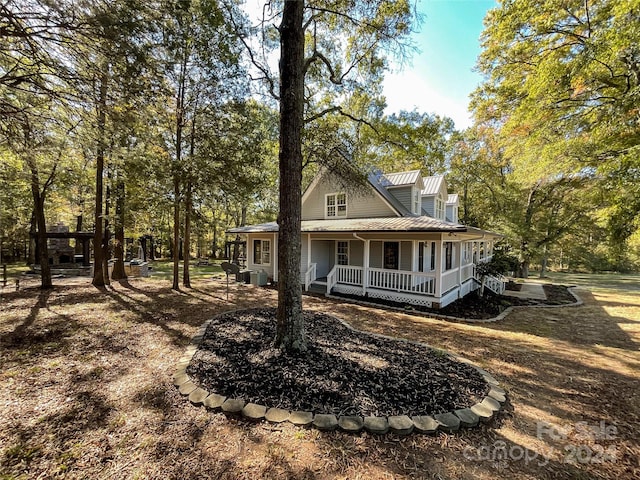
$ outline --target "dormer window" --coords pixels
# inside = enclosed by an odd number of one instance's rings
[[[326,211],[325,209],[326,218],[345,218],[347,214],[346,193],[334,193],[326,195]]]
[[[419,215],[421,210],[421,201],[420,190],[414,188],[413,193],[413,213]]]

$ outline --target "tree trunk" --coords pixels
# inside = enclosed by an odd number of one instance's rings
[[[173,280],[172,289],[179,290],[180,232],[180,196],[181,192],[180,188],[181,184],[182,138],[184,123],[184,115],[186,84],[187,62],[188,56],[186,52],[183,52],[183,58],[180,67],[180,74],[178,84],[178,90],[176,98],[176,118],[175,147],[176,151],[175,156],[175,162],[173,167],[174,208],[173,249]]]
[[[36,246],[37,240],[37,223],[35,209],[35,198],[34,200],[34,208],[32,211],[30,222],[30,226],[29,245],[27,265],[35,265],[37,261],[36,254],[37,250]]]
[[[81,241],[78,239],[76,239],[75,249],[74,250],[76,255],[81,255],[83,252],[83,247]],[[81,232],[82,230],[83,222],[83,218],[82,214],[77,216],[76,223],[76,232]]]
[[[275,345],[287,351],[306,351],[306,343],[302,307],[302,293],[300,279],[301,245],[301,191],[302,169],[301,139],[303,124],[304,88],[304,35],[303,22],[304,0],[284,2],[282,22],[280,28],[281,49],[280,68],[280,111],[279,162],[280,184],[278,225],[278,298],[277,325]]]
[[[155,252],[156,245],[155,244],[155,240],[153,236],[150,236],[149,260],[155,260],[156,257]]]
[[[50,176],[41,191],[40,188],[40,183],[37,166],[34,159],[28,157],[27,163],[31,172],[31,187],[34,204],[34,209],[33,211],[37,228],[36,238],[38,255],[37,259],[41,268],[41,289],[48,289],[53,288],[50,268],[48,256],[48,245],[46,233],[46,221],[44,207],[47,187],[52,180],[55,173],[55,165]]]
[[[191,288],[190,279],[190,264],[191,242],[191,215],[193,204],[192,192],[193,190],[193,164],[195,155],[197,116],[197,100],[193,110],[193,115],[191,125],[190,139],[189,160],[188,171],[186,177],[185,215],[184,238],[184,253],[183,276],[183,285],[187,288]]]
[[[190,179],[186,186],[185,211],[184,241],[183,283],[186,288],[191,288],[190,279],[190,272],[191,230],[191,219],[192,197],[192,184]]]
[[[104,160],[105,152],[106,118],[106,101],[108,74],[105,65],[100,84],[100,95],[98,107],[98,136],[96,158],[96,179],[95,216],[95,227],[93,243],[94,249],[94,272],[92,284],[97,287],[101,287],[105,286],[105,273],[103,269],[103,251],[102,247],[103,237],[103,217],[102,213]]]
[[[102,256],[105,285],[110,285],[109,262],[111,256],[109,243],[110,237],[110,225],[109,221],[111,197],[110,184],[112,175],[108,174],[108,180],[106,188],[105,204],[104,227],[102,246]]]
[[[122,280],[127,278],[127,277],[124,267],[124,254],[125,240],[124,227],[125,213],[124,209],[125,199],[125,186],[124,181],[118,172],[116,183],[116,221],[115,232],[114,255],[116,259],[112,273],[112,280]]]
[[[547,247],[546,244],[543,248],[543,254],[541,263],[541,267],[539,275],[539,278],[545,278],[546,274],[547,267],[548,261],[548,254]]]
[[[217,213],[215,209],[213,211],[213,237],[211,247],[212,257],[213,259],[217,259],[217,240],[218,242],[217,235],[217,230],[218,226],[217,217]],[[226,255],[226,250],[225,253]]]
[[[180,248],[180,203],[179,199],[180,185],[179,179],[176,174],[174,178],[174,223],[172,247],[173,265],[173,280],[172,289],[179,290],[179,270]]]

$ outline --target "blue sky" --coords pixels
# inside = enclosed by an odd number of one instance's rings
[[[480,82],[481,78],[473,69],[480,50],[479,37],[483,27],[483,18],[488,10],[496,6],[495,0],[417,0],[418,9],[424,16],[422,24],[413,39],[419,51],[413,54],[412,60],[399,72],[387,73],[384,85],[384,93],[387,98],[387,113],[416,109],[421,112],[434,113],[452,118],[459,130],[470,126],[471,122],[467,108],[470,94]]]
[[[420,112],[432,113],[453,118],[458,129],[464,129],[472,124],[467,108],[470,94],[480,82],[480,76],[472,71],[480,52],[479,37],[483,29],[483,19],[488,10],[496,6],[496,0],[416,0],[418,10],[423,16],[423,21],[418,30],[413,36],[413,41],[418,49],[403,70],[388,72],[385,77],[384,86],[384,93],[387,99],[387,114],[416,108]],[[245,9],[253,20],[260,18],[265,0],[246,0]],[[277,71],[278,54],[274,52],[270,58],[271,70]]]

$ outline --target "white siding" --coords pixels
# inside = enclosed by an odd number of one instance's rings
[[[307,193],[305,200],[302,204],[302,220],[316,220],[325,218],[325,195],[330,193],[347,192],[347,218],[359,218],[396,216],[395,212],[375,191],[373,187],[369,187],[369,191],[363,193],[342,187],[338,181],[332,181],[331,175],[327,174],[321,178],[313,190]]]
[[[379,241],[370,241],[370,267],[375,268],[382,268],[383,256],[383,242]]]
[[[435,217],[435,200],[433,196],[423,196],[422,199],[422,208],[426,211],[429,216],[434,217]]]
[[[308,235],[303,234],[301,237],[301,265],[300,270],[303,275],[307,271],[308,261]]]
[[[247,240],[248,259],[247,260],[247,270],[256,271],[266,271],[268,278],[273,278],[274,274],[275,257],[277,254],[275,243],[275,239],[276,235],[267,233],[265,234],[249,234]],[[262,240],[271,240],[271,259],[269,265],[257,264],[254,262],[253,241],[257,239]]]
[[[390,188],[387,190],[404,205],[410,212],[413,211],[412,198],[412,190],[413,192],[412,186],[408,186],[404,187]]]
[[[412,271],[412,242],[408,241],[400,242],[400,262],[399,269],[406,271]]]
[[[316,274],[318,278],[327,276],[334,264],[335,252],[335,242],[332,240],[312,240],[311,245],[311,262],[317,264]]]
[[[350,253],[349,264],[353,266],[363,266],[364,252],[364,242],[358,240],[350,241]]]

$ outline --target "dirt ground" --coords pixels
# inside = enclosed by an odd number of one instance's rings
[[[276,306],[276,291],[233,283],[227,302],[223,280],[199,280],[191,290],[173,293],[166,282],[135,279],[98,291],[85,278],[69,281],[55,280],[56,288],[44,293],[29,285],[17,292],[7,288],[0,294],[0,479],[45,478],[174,479],[201,478],[224,479],[414,479],[537,479],[640,478],[640,377],[640,290],[578,290],[584,306],[555,308],[518,308],[500,322],[476,324],[440,320],[305,296],[305,308],[337,315],[359,329],[422,341],[469,358],[492,373],[509,393],[509,406],[494,423],[452,435],[370,436],[300,429],[289,425],[252,424],[193,406],[171,385],[175,364],[202,323],[216,313],[245,307]]]

